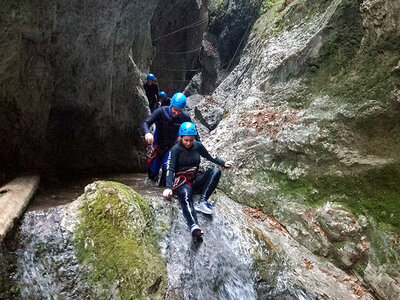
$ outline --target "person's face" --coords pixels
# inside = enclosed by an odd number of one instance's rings
[[[172,106],[171,107],[171,114],[173,118],[177,118],[178,117],[182,114],[183,110],[184,109],[179,109]]]
[[[148,84],[151,85],[155,82],[154,81],[150,79],[148,79]]]
[[[193,145],[194,141],[194,136],[183,136],[182,139],[182,144],[183,144],[185,148],[189,148]]]

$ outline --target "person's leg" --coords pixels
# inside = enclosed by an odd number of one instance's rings
[[[150,163],[148,169],[148,177],[149,179],[154,181],[157,182],[158,180],[159,171],[163,160],[162,161],[162,157],[159,155],[158,154]]]
[[[218,184],[219,180],[221,176],[221,172],[219,168],[215,167],[208,170],[204,173],[197,176],[193,183],[193,189],[196,194],[200,194],[201,196],[199,201],[199,205],[196,206],[196,210],[200,211],[207,214],[212,214],[213,212],[211,205],[208,203],[208,199],[215,190]]]
[[[211,195],[215,190],[219,182],[221,176],[221,172],[219,168],[215,167],[210,169],[209,169],[204,173],[200,175],[194,180],[193,185],[193,189],[196,194],[201,194],[201,200],[206,201],[208,200]]]
[[[192,235],[201,235],[201,230],[199,226],[198,225],[197,215],[196,211],[193,206],[193,194],[192,189],[189,184],[184,184],[184,185],[178,188],[175,192],[177,195],[180,202],[183,214],[187,222],[187,223],[191,230]]]
[[[158,105],[157,102],[153,102],[150,104],[149,105],[151,113],[155,112],[153,111],[156,110]]]
[[[170,152],[168,150],[164,156],[164,157],[161,169],[162,170],[161,177],[159,182],[159,186],[165,187],[166,185],[166,169],[168,158]]]
[[[186,183],[177,189],[175,192],[177,194],[183,213],[188,225],[190,226],[198,223],[197,220],[197,214],[195,210],[193,208],[193,195],[192,188]]]

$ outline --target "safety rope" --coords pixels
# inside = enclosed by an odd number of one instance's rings
[[[160,81],[171,82],[186,82],[191,81],[191,79],[179,80],[174,80],[160,79]]]
[[[180,72],[198,72],[203,70],[201,69],[161,69],[153,68],[153,70],[162,71]]]
[[[154,39],[152,39],[152,42],[156,41],[163,38],[171,35],[186,29],[192,28],[200,25],[208,21],[208,18],[200,21],[196,21],[196,22],[189,25],[181,28],[172,32],[169,33],[165,35],[163,35]]]
[[[252,20],[249,24],[239,44],[232,58],[231,59],[229,64],[226,70],[229,70],[230,67],[240,47],[250,27],[251,26],[254,19],[254,16]]]
[[[263,3],[263,1],[261,1],[257,10],[255,10],[255,12],[250,23],[249,24],[238,46],[232,58],[231,59],[229,64],[226,70],[229,70],[230,67],[241,45],[251,25],[253,24],[254,20],[258,14],[259,9],[260,11],[261,6]]]
[[[163,51],[157,50],[158,53],[167,54],[178,54],[176,55],[191,53],[196,52],[202,49],[201,48],[200,46],[199,48],[198,48],[191,50],[180,52],[173,52]]]

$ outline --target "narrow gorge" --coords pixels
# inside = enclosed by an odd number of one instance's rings
[[[256,0],[90,1],[0,1],[0,185],[20,176],[40,175],[39,191],[24,214],[0,245],[0,299],[350,299],[398,300],[400,296],[400,3],[396,0]],[[162,189],[145,185],[146,151],[140,125],[150,112],[143,85],[149,71],[157,76],[160,86],[170,96],[179,91],[188,97],[187,107],[200,132],[202,141],[212,154],[236,162],[232,169],[223,169],[217,192],[211,198],[216,211],[213,217],[199,216],[205,232],[203,244],[192,242],[176,198],[169,202],[162,199]],[[45,198],[45,207],[34,206]],[[0,199],[8,190],[1,189]]]

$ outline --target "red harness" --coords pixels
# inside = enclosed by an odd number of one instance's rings
[[[148,158],[148,160],[147,160],[149,164],[158,156],[162,154],[162,152],[160,148],[155,144],[151,145],[149,145],[146,149],[146,155]]]
[[[175,175],[175,177],[172,190],[174,190],[180,187],[186,183],[190,186],[193,184],[191,183],[200,173],[204,173],[204,170],[202,169],[198,169],[197,167],[193,167],[184,171],[178,172]]]

